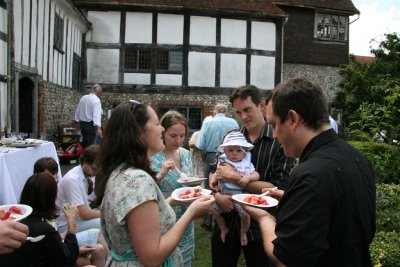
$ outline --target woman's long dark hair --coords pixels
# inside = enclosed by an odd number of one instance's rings
[[[41,172],[33,175],[29,178],[25,184],[21,194],[20,200],[20,204],[23,204],[31,206],[33,210],[31,216],[36,216],[47,220],[51,220],[57,218],[58,210],[55,203],[57,195],[57,185],[55,180],[52,176],[47,173]]]
[[[107,183],[112,171],[122,163],[126,164],[124,168],[132,167],[146,171],[150,175],[155,179],[155,173],[151,170],[149,160],[147,156],[148,145],[144,142],[143,138],[145,135],[144,130],[145,126],[149,119],[148,110],[147,105],[136,103],[138,102],[127,102],[119,105],[114,111],[108,122],[106,131],[100,146],[100,154],[96,160],[96,164],[99,169],[96,175],[95,191],[96,195],[96,199],[94,205],[99,206],[102,201]]]

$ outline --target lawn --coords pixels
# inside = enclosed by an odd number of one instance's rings
[[[196,244],[195,249],[195,256],[192,262],[192,267],[210,267],[212,266],[211,261],[211,232],[206,230],[201,227],[196,223],[195,224],[195,240]],[[240,257],[239,260],[237,267],[246,267],[243,257]]]

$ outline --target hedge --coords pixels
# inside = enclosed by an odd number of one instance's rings
[[[349,141],[349,143],[360,151],[370,160],[374,167],[376,176],[376,183],[396,184],[400,184],[400,150],[397,146],[386,144],[374,142]]]

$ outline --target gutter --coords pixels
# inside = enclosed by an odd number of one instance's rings
[[[283,81],[283,73],[284,57],[284,28],[286,24],[288,21],[288,16],[285,16],[285,18],[282,24],[281,29],[282,33],[281,34],[281,49],[282,53],[281,60],[281,81]]]
[[[6,123],[4,131],[10,133],[11,131],[11,96],[12,80],[13,74],[12,76],[13,67],[12,60],[11,56],[13,52],[13,39],[14,35],[13,26],[13,1],[7,1],[7,57],[7,87],[6,110]]]

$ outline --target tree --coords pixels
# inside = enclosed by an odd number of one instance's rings
[[[343,117],[345,124],[353,134],[363,132],[369,133],[371,131],[375,132],[386,129],[391,136],[398,134],[399,130],[400,110],[400,37],[395,33],[385,34],[386,39],[379,43],[379,47],[370,51],[375,55],[375,60],[370,63],[361,63],[356,61],[354,55],[350,55],[350,65],[341,66],[339,72],[341,76],[340,89],[332,105],[332,106],[343,110]]]

